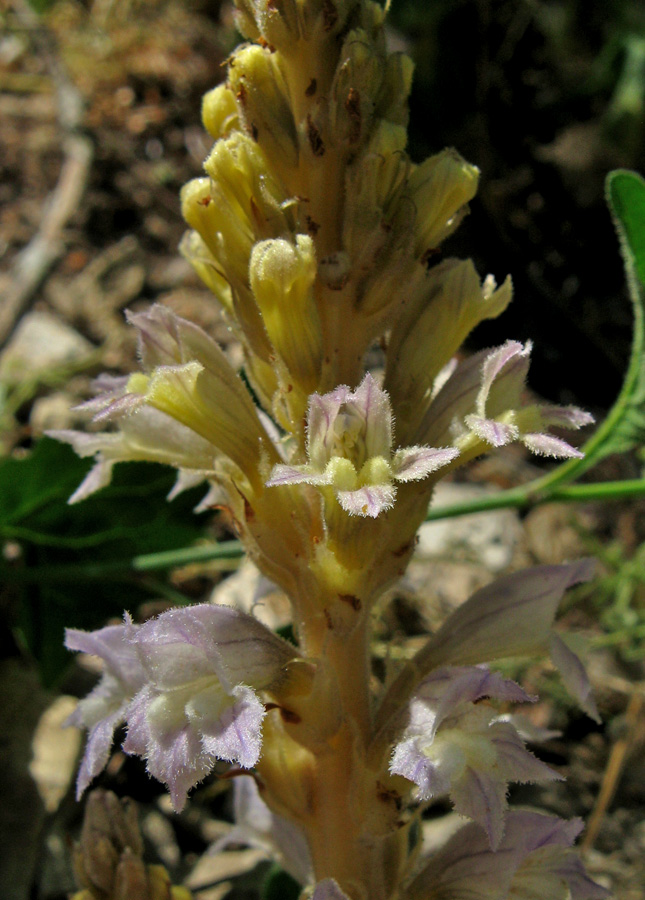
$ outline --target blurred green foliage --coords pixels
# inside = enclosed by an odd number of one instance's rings
[[[44,684],[51,687],[61,676],[71,657],[63,647],[63,627],[98,628],[111,616],[121,617],[124,608],[135,609],[141,602],[160,595],[160,584],[136,573],[127,566],[134,556],[185,547],[203,537],[206,516],[191,512],[203,493],[199,488],[182,494],[170,504],[165,499],[174,482],[175,473],[164,466],[145,463],[122,464],[117,468],[112,484],[78,505],[69,506],[66,501],[88,471],[88,461],[79,459],[68,446],[46,438],[24,459],[6,458],[0,462],[0,534],[5,550],[0,562],[0,576],[9,599],[12,621],[19,641],[37,663]]]

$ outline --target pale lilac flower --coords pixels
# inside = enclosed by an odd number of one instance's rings
[[[163,412],[148,406],[137,406],[119,420],[119,430],[112,432],[86,433],[72,430],[55,430],[47,432],[48,436],[71,445],[80,458],[94,457],[96,462],[83,481],[69,499],[71,504],[81,501],[110,483],[114,464],[124,461],[148,461],[171,465],[178,468],[182,480],[189,480],[191,485],[201,482],[220,467],[216,449],[207,441]]]
[[[268,857],[275,861],[300,884],[307,884],[312,878],[312,866],[309,850],[304,833],[297,825],[272,811],[263,801],[255,779],[251,776],[237,776],[233,783],[233,805],[235,825],[230,832],[220,839],[208,851],[214,854],[233,844],[244,844],[265,851]]]
[[[528,751],[513,725],[499,717],[491,706],[475,703],[485,698],[516,702],[533,701],[517,684],[483,667],[450,667],[437,670],[421,682],[409,705],[408,719],[401,739],[394,749],[390,765],[390,773],[404,776],[416,784],[419,799],[425,800],[449,794],[458,813],[473,819],[485,829],[492,848],[498,847],[503,836],[508,783],[512,781],[525,783],[559,779],[558,775]]]
[[[596,562],[586,559],[571,564],[533,567],[501,578],[479,590],[447,619],[422,652],[439,665],[467,665],[516,656],[537,655],[549,650],[567,688],[590,717],[599,720],[588,679],[579,659],[552,630],[555,615],[564,591],[574,585],[592,579]]]
[[[295,650],[250,616],[228,607],[205,604],[182,609],[172,610],[140,626],[133,641],[146,674],[146,683],[133,699],[127,711],[128,732],[123,747],[125,751],[146,758],[149,772],[169,787],[174,808],[179,811],[184,805],[188,791],[209,773],[218,759],[234,762],[245,768],[254,767],[260,755],[265,706],[257,692],[269,687],[280,679],[283,666],[295,655]]]
[[[351,515],[375,517],[393,506],[396,494],[396,483],[421,480],[457,457],[459,451],[454,448],[433,448],[425,446],[412,446],[392,451],[393,435],[393,418],[388,395],[368,372],[354,392],[344,384],[325,395],[314,394],[310,397],[307,421],[307,463],[303,465],[274,465],[268,486],[305,483],[320,487],[331,486],[342,508]]]
[[[65,645],[68,649],[93,655],[103,659],[104,669],[100,682],[87,697],[80,701],[76,709],[68,719],[67,724],[88,729],[87,743],[77,778],[77,800],[89,784],[102,770],[108,761],[115,731],[125,720],[127,709],[132,698],[142,687],[146,677],[131,639],[136,634],[137,628],[126,613],[124,624],[106,627],[91,633],[73,629],[66,629]]]
[[[253,482],[257,482],[259,461],[263,454],[269,461],[279,458],[242,380],[234,371],[219,346],[199,327],[160,305],[154,305],[148,312],[127,316],[138,332],[139,353],[145,372],[123,377],[102,376],[94,382],[96,396],[80,406],[79,410],[91,414],[95,422],[103,424],[114,422],[119,430],[113,432],[88,434],[71,430],[49,431],[48,436],[71,444],[80,456],[95,456],[96,464],[69,501],[81,500],[110,482],[112,468],[117,461],[144,460],[165,463],[205,479],[223,473],[229,474],[233,464]]]
[[[582,453],[565,441],[548,433],[551,426],[575,430],[594,422],[590,414],[574,406],[560,406],[549,404],[532,404],[524,407],[522,400],[530,361],[531,343],[508,341],[499,347],[478,353],[460,363],[436,391],[418,429],[418,439],[435,443],[452,442],[465,454],[474,450],[481,452],[488,447],[500,447],[519,439],[533,453],[560,458],[580,457]]]
[[[548,434],[545,429],[554,425],[575,430],[593,422],[593,416],[577,407],[560,407],[549,405],[534,405],[521,408],[520,397],[526,381],[532,343],[521,344],[515,341],[508,341],[503,345],[490,352],[482,365],[480,389],[477,396],[475,413],[466,416],[464,421],[468,428],[489,445],[499,447],[518,439],[534,453],[554,457],[582,457],[582,453],[563,440]]]
[[[402,895],[407,900],[453,900],[466,897],[471,900],[566,900],[605,900],[610,894],[587,876],[579,859],[571,847],[583,826],[579,819],[567,821],[533,812],[515,811],[508,814],[506,832],[497,851],[491,850],[484,835],[476,825],[467,825],[450,838],[446,845],[430,858]]]

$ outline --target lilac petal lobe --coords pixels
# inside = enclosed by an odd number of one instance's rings
[[[325,473],[317,473],[309,466],[293,466],[285,464],[276,464],[272,470],[270,479],[266,482],[266,486],[269,487],[286,484],[301,484],[305,483],[315,485],[323,485],[331,483],[331,476]]]
[[[395,487],[389,483],[380,485],[370,485],[354,491],[338,491],[336,495],[342,508],[351,515],[376,518],[381,512],[388,510],[393,506],[396,493]]]
[[[519,430],[516,426],[495,421],[494,419],[490,419],[474,415],[467,415],[464,420],[467,426],[482,440],[494,447],[501,447],[517,439],[519,435]]]
[[[548,434],[542,433],[527,433],[521,436],[522,443],[535,454],[553,458],[582,458],[584,454],[564,440]]]
[[[394,476],[397,481],[406,482],[420,480],[435,471],[453,461],[459,454],[459,450],[455,448],[434,448],[419,446],[412,446],[397,450],[392,459],[392,467]]]
[[[505,815],[508,806],[506,798],[507,784],[496,779],[486,772],[468,767],[457,783],[452,787],[451,796],[456,812],[470,818],[485,829],[492,850],[498,850],[504,833]]]
[[[472,664],[494,659],[542,652],[548,641],[556,611],[565,590],[580,582],[592,580],[595,569],[595,560],[584,559],[575,563],[552,566],[539,566],[506,576],[479,590],[447,619],[432,640],[436,655],[442,664]]]

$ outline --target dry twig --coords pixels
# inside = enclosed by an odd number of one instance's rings
[[[80,93],[70,81],[58,57],[52,35],[43,29],[35,14],[24,0],[17,0],[15,7],[19,17],[29,31],[47,63],[57,94],[59,124],[64,134],[63,147],[65,156],[57,184],[45,204],[40,227],[30,242],[17,256],[11,275],[11,281],[0,308],[0,346],[10,337],[20,317],[28,307],[45,277],[64,251],[63,229],[81,202],[93,156],[93,147],[89,138],[81,132],[83,103]]]

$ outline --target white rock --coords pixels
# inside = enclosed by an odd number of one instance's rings
[[[77,364],[96,353],[96,349],[92,344],[65,322],[46,312],[34,311],[24,317],[0,357],[0,380],[10,384],[20,382],[46,372],[66,365]]]

